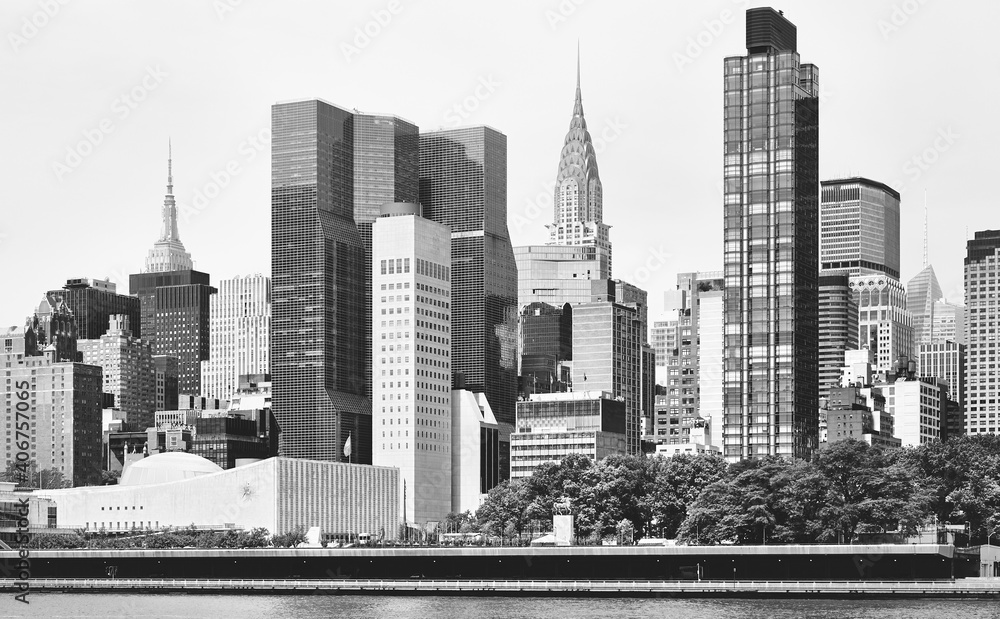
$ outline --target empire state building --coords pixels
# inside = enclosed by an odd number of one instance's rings
[[[172,169],[172,149],[168,143],[168,167],[167,188],[162,209],[162,224],[160,237],[150,250],[146,260],[144,272],[148,273],[193,270],[193,265],[191,256],[185,249],[179,237],[177,222],[177,209],[173,192]]]

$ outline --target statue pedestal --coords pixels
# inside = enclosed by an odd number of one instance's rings
[[[555,546],[568,546],[575,543],[575,517],[572,515],[553,515],[553,534],[555,538]]]

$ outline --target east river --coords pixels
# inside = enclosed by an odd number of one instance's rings
[[[29,594],[30,606],[16,602],[6,591],[0,601],[0,617],[22,617],[119,619],[132,617],[182,619],[199,619],[219,617],[242,619],[317,618],[337,617],[375,619],[485,619],[489,618],[604,619],[651,617],[676,619],[777,618],[941,619],[945,617],[972,619],[1000,616],[1000,603],[993,600],[881,600],[875,599],[839,600],[769,599],[765,600],[717,599],[601,599],[478,597],[288,595],[114,594]]]

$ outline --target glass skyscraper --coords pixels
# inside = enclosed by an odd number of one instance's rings
[[[796,27],[771,7],[747,10],[746,55],[725,58],[724,94],[725,340],[723,455],[730,461],[774,455],[808,458],[818,443],[818,211],[819,184],[818,173],[818,69],[812,64],[801,64],[796,49]]]
[[[364,246],[354,219],[354,114],[319,99],[276,104],[272,108],[272,409],[280,428],[279,451],[282,456],[331,461],[371,462],[371,402],[364,397],[366,387],[364,273]],[[348,437],[351,441],[351,455],[344,454]]]
[[[883,183],[860,177],[821,181],[820,268],[825,272],[847,273],[852,276],[885,274],[898,280],[900,276],[900,194]]]
[[[372,227],[382,205],[392,203],[417,203],[419,191],[419,139],[417,126],[396,116],[354,113],[354,219],[364,247],[364,307],[365,326],[364,333],[365,383],[366,395],[370,395],[372,387],[372,368],[368,362],[371,358],[372,346],[371,301],[372,297],[371,279]]]
[[[514,426],[517,391],[517,270],[507,227],[507,141],[505,135],[490,127],[476,126],[420,134],[420,200],[425,218],[451,227],[452,290],[452,372],[464,376],[464,383],[455,387],[484,393],[499,423]]]

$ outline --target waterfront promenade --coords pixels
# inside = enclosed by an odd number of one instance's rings
[[[669,597],[688,598],[711,597],[755,598],[785,597],[834,598],[875,597],[882,598],[971,598],[1000,599],[1000,579],[975,578],[941,581],[730,581],[723,580],[677,581],[567,580],[463,580],[385,579],[33,579],[30,584],[33,593],[51,592],[94,593],[160,593],[183,592],[189,593],[332,594],[347,595],[356,594],[512,596],[616,597]],[[2,579],[0,589],[13,590],[14,580]]]

